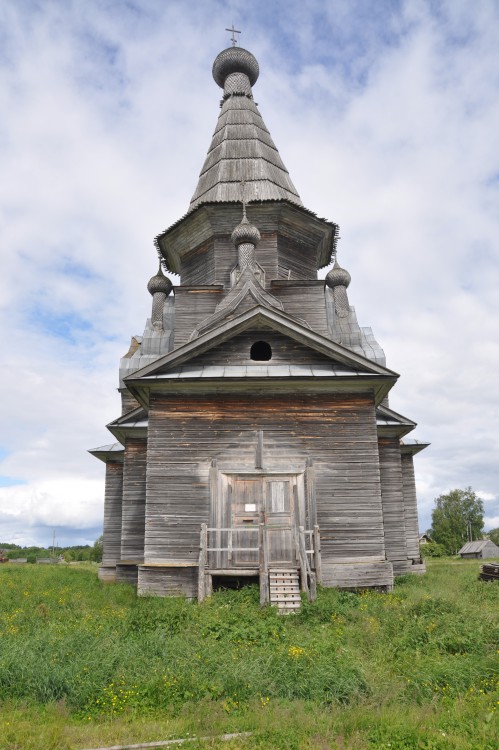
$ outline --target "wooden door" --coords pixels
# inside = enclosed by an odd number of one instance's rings
[[[233,477],[231,481],[231,489],[232,543],[233,550],[229,555],[232,561],[231,567],[258,567],[259,559],[258,543],[259,539],[258,529],[262,507],[262,477],[248,478]]]
[[[210,533],[210,546],[214,546],[218,551],[210,553],[209,561],[212,568],[224,569],[241,568],[259,568],[259,524],[264,522],[268,564],[277,567],[296,566],[295,526],[302,522],[304,500],[303,477],[299,475],[241,475],[218,473],[212,484],[212,511],[211,516],[213,527],[220,530]]]
[[[282,477],[276,478],[264,477],[264,482],[265,522],[268,562],[270,566],[292,566],[296,564],[296,557],[294,533],[294,499],[296,484],[293,477]]]

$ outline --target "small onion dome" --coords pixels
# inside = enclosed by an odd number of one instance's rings
[[[147,288],[151,295],[160,292],[165,294],[168,296],[171,291],[173,286],[171,281],[168,277],[163,274],[162,269],[160,264],[159,268],[158,273],[150,279],[147,285]]]
[[[240,224],[236,226],[232,233],[231,238],[233,243],[237,248],[240,244],[247,243],[256,246],[261,238],[260,233],[256,226],[255,226],[249,222],[246,216],[244,216]]]
[[[348,271],[340,267],[336,260],[333,268],[327,273],[325,280],[327,285],[331,288],[338,286],[342,286],[346,288],[350,285],[351,277]]]
[[[213,64],[212,72],[215,82],[222,88],[224,88],[225,81],[228,76],[233,73],[242,73],[248,76],[251,87],[257,81],[259,74],[259,66],[255,57],[248,51],[240,47],[229,47],[221,52],[216,58]]]

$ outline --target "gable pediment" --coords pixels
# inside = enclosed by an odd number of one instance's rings
[[[172,386],[175,381],[202,381],[206,386],[209,380],[270,379],[274,382],[279,378],[317,380],[333,379],[350,381],[352,387],[358,388],[361,383],[370,379],[384,384],[379,393],[381,399],[388,391],[399,375],[362,356],[354,353],[314,332],[280,312],[260,307],[255,307],[203,334],[124,379],[125,383],[142,403],[146,403],[145,391],[161,383]],[[268,341],[272,349],[272,358],[267,361],[251,360],[251,344],[259,340]]]

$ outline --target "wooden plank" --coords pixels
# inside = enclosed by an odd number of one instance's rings
[[[265,527],[263,523],[259,523],[259,534],[258,538],[259,546],[259,573],[260,595],[260,605],[263,606],[268,603],[270,599],[269,594],[269,587],[268,570],[266,554],[266,548]]]
[[[321,558],[320,535],[319,525],[314,525],[313,532],[313,542],[314,558],[316,579],[319,584],[322,583],[322,565]]]
[[[198,601],[200,602],[204,601],[206,590],[205,574],[207,562],[207,543],[208,537],[207,526],[206,522],[201,524],[200,539],[199,566],[198,581]]]
[[[301,577],[300,575],[301,586],[301,590],[309,596],[309,591],[307,569],[307,561],[305,549],[305,545],[304,530],[301,525],[298,530],[298,544],[300,565]]]

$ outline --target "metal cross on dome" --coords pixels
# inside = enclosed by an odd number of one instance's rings
[[[234,25],[233,23],[231,28],[227,28],[224,30],[231,32],[232,32],[231,40],[232,42],[232,46],[235,47],[237,43],[237,39],[234,34],[239,34],[242,32],[240,31],[235,29]]]

